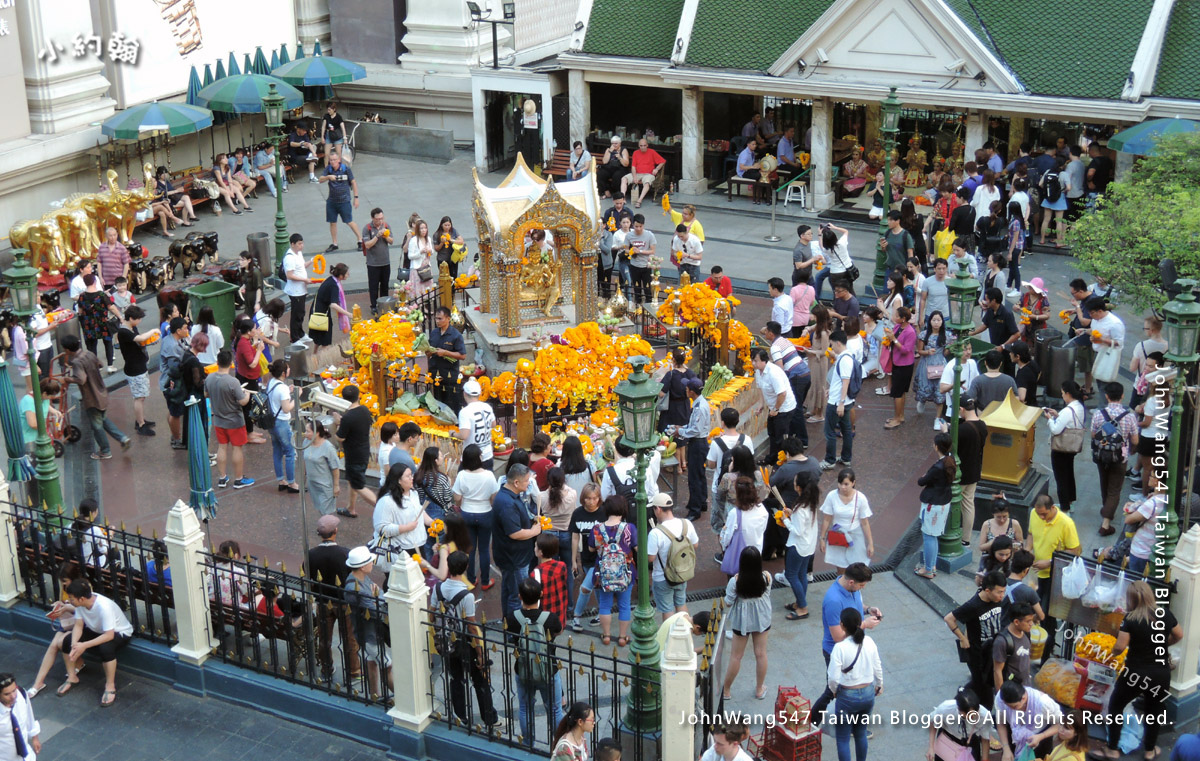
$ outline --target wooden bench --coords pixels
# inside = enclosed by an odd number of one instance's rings
[[[737,195],[741,198],[741,187],[747,187],[754,188],[759,186],[769,188],[772,183],[759,180],[748,179],[734,174],[730,174],[727,180],[727,201],[731,202],[733,197],[733,191],[736,186],[737,190]]]
[[[567,178],[567,172],[571,164],[572,150],[556,149],[551,159],[543,169],[543,176],[552,177],[557,181],[565,181]]]

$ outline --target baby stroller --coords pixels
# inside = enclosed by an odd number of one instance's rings
[[[60,381],[61,390],[58,394],[48,397],[52,408],[58,412],[59,416],[47,416],[46,424],[48,433],[56,458],[61,458],[65,450],[64,441],[68,443],[77,443],[81,437],[81,429],[70,422],[70,413],[75,408],[71,404],[68,396],[69,384],[62,381],[62,372],[55,374],[55,368],[60,367],[59,360],[63,355],[55,355],[51,362],[51,371],[49,377]]]

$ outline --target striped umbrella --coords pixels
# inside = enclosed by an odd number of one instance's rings
[[[291,59],[289,55],[288,50],[286,43],[281,45],[281,48],[279,54],[279,61],[282,65],[288,63]]]
[[[273,71],[280,66],[279,53],[278,51],[273,49],[271,54],[271,58],[269,64],[269,73]]]
[[[23,435],[24,421],[17,402],[11,378],[5,361],[0,358],[0,414],[0,427],[2,427],[8,459],[8,480],[12,482],[33,480],[34,469],[29,457],[25,452]]]
[[[353,62],[330,56],[322,56],[300,59],[278,67],[272,74],[283,81],[296,86],[320,86],[344,83],[364,78],[366,74],[365,68]]]
[[[268,94],[270,85],[274,83],[277,87],[277,92],[285,98],[285,108],[290,110],[300,107],[303,103],[303,96],[296,88],[269,75],[242,74],[224,78],[201,90],[198,99],[209,108],[215,111],[225,111],[235,113],[260,113],[262,109],[262,98]]]
[[[201,522],[216,516],[218,503],[213,486],[208,450],[208,434],[202,409],[203,403],[191,396],[185,404],[188,408],[187,442],[190,491],[189,502]]]
[[[206,108],[179,103],[163,102],[151,102],[120,111],[102,123],[102,133],[116,139],[137,140],[143,132],[166,131],[171,135],[181,135],[194,133],[213,124],[213,114]]]
[[[261,46],[257,46],[252,63],[248,70],[250,72],[261,75],[267,75],[271,73],[271,68],[268,64],[263,52]]]

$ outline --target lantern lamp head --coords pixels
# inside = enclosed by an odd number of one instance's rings
[[[1164,321],[1164,336],[1169,347],[1165,358],[1175,364],[1195,363],[1200,357],[1198,346],[1200,339],[1200,307],[1193,292],[1197,285],[1197,281],[1185,278],[1176,281],[1175,285],[1180,289],[1180,293],[1163,307]]]
[[[621,442],[635,450],[643,450],[653,448],[660,438],[656,430],[658,397],[661,388],[644,369],[649,360],[645,357],[638,356],[630,358],[629,362],[633,369],[632,373],[616,387],[615,392],[618,398],[624,433]]]
[[[38,269],[29,265],[26,260],[28,253],[27,249],[13,248],[14,260],[13,265],[3,272],[4,279],[9,288],[15,304],[14,312],[21,321],[27,320],[36,312],[38,297],[38,287],[37,283]]]
[[[892,87],[888,96],[881,103],[881,108],[883,117],[882,121],[881,132],[893,136],[899,131],[899,118],[901,107],[901,103],[897,97],[896,92],[896,88]]]
[[[269,93],[262,98],[263,109],[266,125],[269,128],[277,130],[283,128],[283,118],[285,99],[282,95],[278,93],[275,83],[269,83]]]
[[[965,267],[960,267],[957,271],[955,276],[947,285],[949,291],[950,311],[948,327],[957,334],[962,334],[971,330],[974,324],[974,311],[977,301],[980,285],[976,278],[972,277]]]

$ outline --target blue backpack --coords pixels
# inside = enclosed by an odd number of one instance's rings
[[[861,364],[855,356],[851,355],[853,366],[852,371],[849,377],[849,384],[847,392],[848,399],[854,400],[863,387],[863,374]],[[835,372],[839,380],[844,380],[839,371],[840,363],[840,357],[835,359]]]

